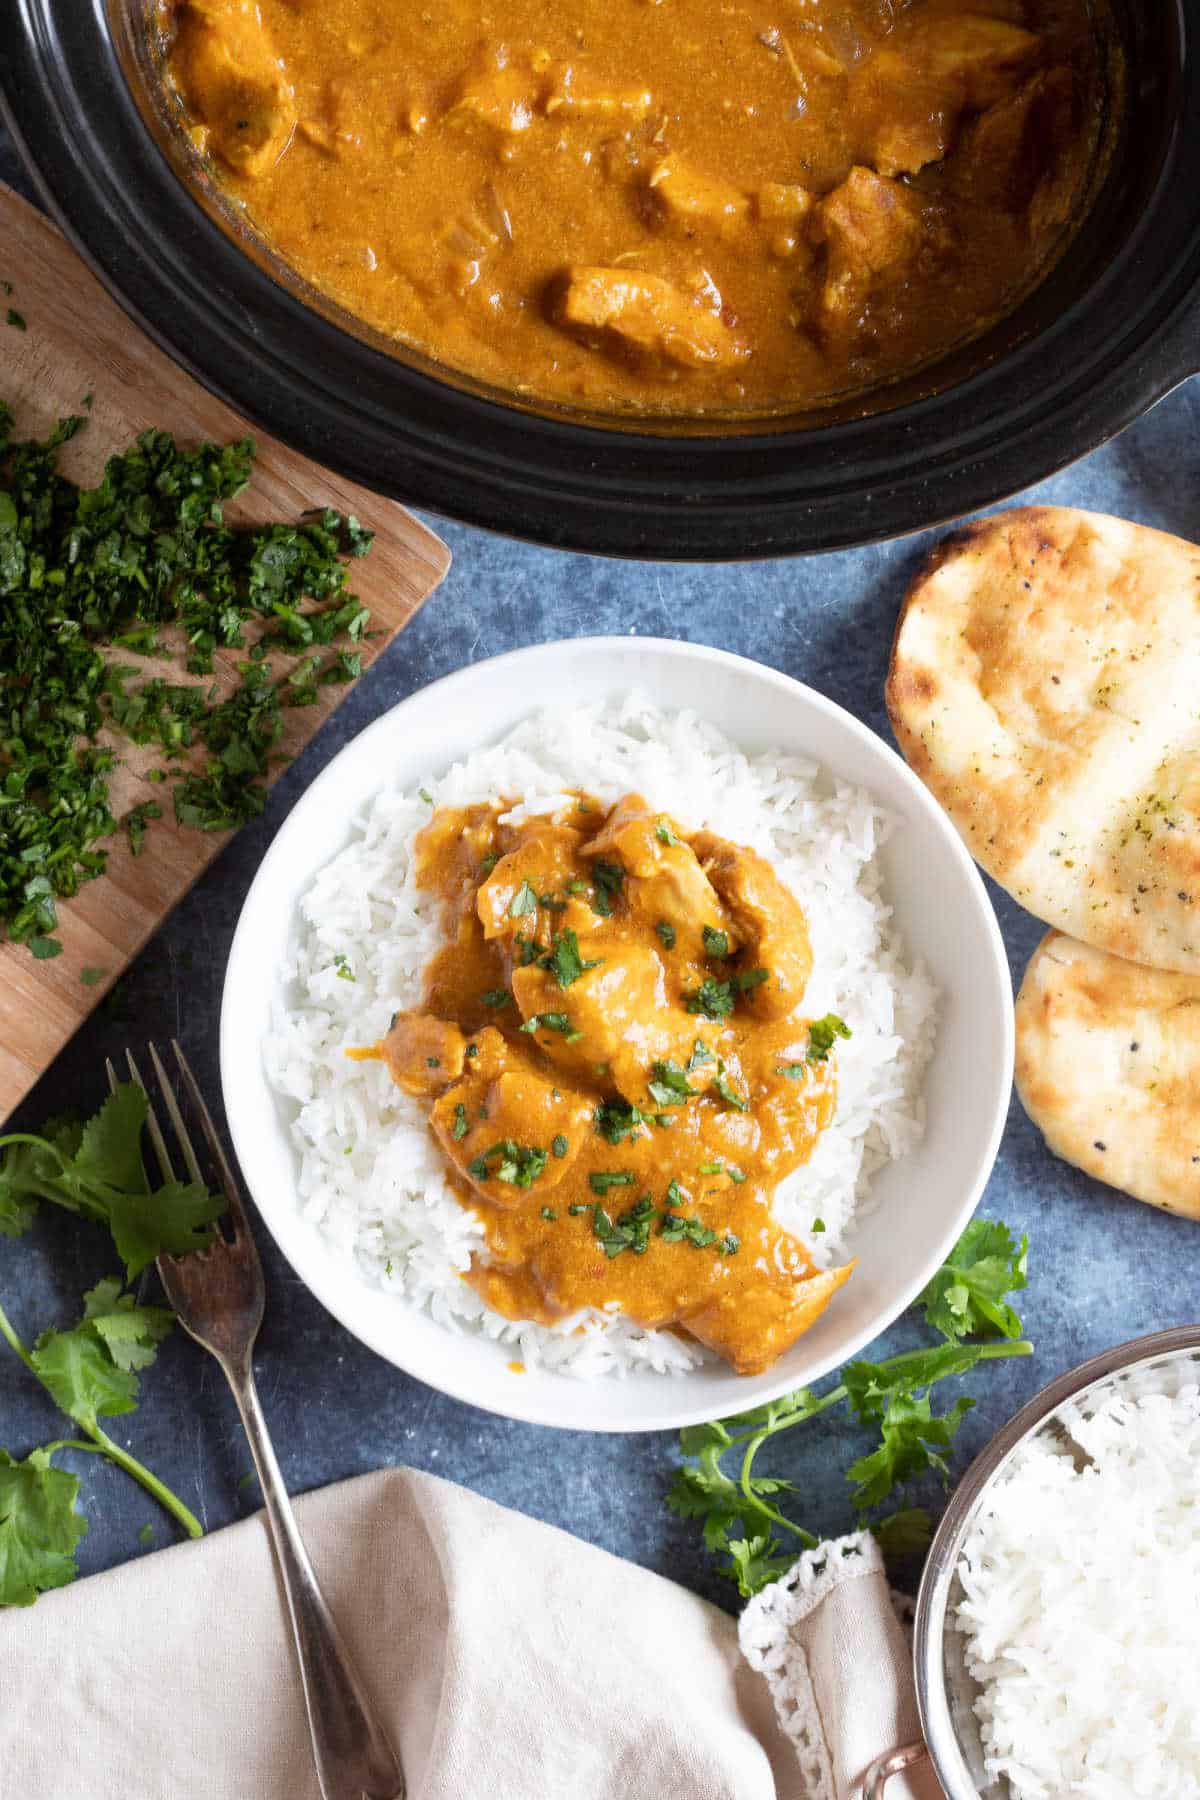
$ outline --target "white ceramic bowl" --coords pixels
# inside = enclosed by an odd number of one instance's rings
[[[346,1328],[392,1363],[455,1397],[508,1416],[563,1427],[603,1430],[663,1429],[737,1413],[821,1376],[861,1350],[909,1305],[948,1252],[981,1197],[995,1158],[1007,1110],[1013,1063],[1012,989],[1000,934],[981,879],[953,827],[900,758],[850,714],[789,677],[721,651],[677,642],[629,638],[567,641],[523,650],[465,669],[411,696],[349,743],[298,801],[267,853],[246,899],[230,954],[221,1008],[221,1072],[229,1125],[244,1177],[273,1236],[301,1279]],[[903,823],[883,851],[887,893],[908,950],[926,962],[940,991],[937,1047],[926,1079],[927,1131],[918,1152],[887,1166],[875,1179],[878,1208],[854,1236],[860,1267],[816,1325],[766,1374],[744,1379],[717,1365],[670,1377],[646,1372],[588,1383],[559,1375],[510,1371],[511,1348],[446,1328],[369,1283],[300,1216],[286,1106],[268,1084],[260,1051],[280,986],[281,951],[299,899],[317,871],[351,839],[351,820],[388,776],[410,784],[504,733],[539,704],[594,701],[635,687],[666,708],[693,708],[751,753],[773,748],[813,758],[833,775],[864,786]]]

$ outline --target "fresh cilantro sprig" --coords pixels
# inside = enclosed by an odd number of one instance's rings
[[[178,1256],[203,1247],[211,1240],[211,1225],[224,1209],[224,1200],[209,1193],[202,1183],[173,1181],[151,1192],[141,1157],[141,1135],[147,1112],[146,1096],[135,1083],[121,1084],[86,1125],[63,1121],[48,1128],[49,1136],[15,1133],[0,1138],[0,1234],[15,1238],[30,1228],[39,1202],[45,1200],[108,1227],[131,1281],[162,1251]]]
[[[139,1373],[153,1362],[158,1345],[171,1329],[174,1315],[167,1308],[137,1305],[132,1295],[122,1294],[119,1278],[104,1279],[84,1297],[84,1316],[72,1329],[43,1331],[30,1349],[25,1345],[0,1306],[0,1335],[60,1408],[83,1430],[91,1443],[60,1440],[37,1451],[20,1466],[6,1456],[0,1464],[0,1604],[29,1604],[37,1589],[60,1585],[75,1572],[68,1556],[82,1530],[68,1546],[66,1514],[73,1511],[79,1484],[71,1477],[51,1482],[50,1457],[63,1448],[96,1450],[140,1484],[173,1516],[190,1537],[202,1536],[201,1523],[177,1495],[105,1431],[100,1419],[132,1413],[138,1404]],[[39,1544],[50,1560],[38,1560]],[[4,1549],[7,1532],[11,1566]]]
[[[934,1413],[929,1395],[939,1381],[962,1376],[988,1360],[1033,1354],[1019,1318],[1003,1297],[1026,1286],[1027,1244],[998,1222],[975,1220],[917,1301],[927,1323],[945,1341],[873,1363],[860,1359],[845,1366],[837,1383],[824,1394],[801,1388],[735,1418],[689,1427],[679,1435],[684,1464],[676,1471],[666,1501],[675,1513],[700,1523],[706,1547],[721,1559],[719,1569],[747,1598],[783,1575],[803,1548],[815,1548],[819,1539],[781,1509],[780,1498],[796,1490],[789,1481],[754,1473],[755,1459],[765,1443],[844,1403],[878,1442],[845,1471],[861,1522],[908,1481],[929,1469],[948,1479],[948,1452],[973,1399],[961,1394],[945,1412]],[[929,1541],[929,1518],[920,1508],[906,1508],[869,1523],[888,1554],[917,1550]],[[729,1474],[723,1464],[736,1456],[737,1475]]]

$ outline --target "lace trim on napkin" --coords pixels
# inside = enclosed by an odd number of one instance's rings
[[[786,1575],[751,1599],[739,1619],[739,1643],[749,1664],[766,1678],[781,1728],[795,1748],[806,1793],[813,1800],[835,1800],[834,1777],[807,1659],[796,1639],[793,1628],[813,1611],[843,1582],[883,1572],[883,1559],[874,1536],[864,1531],[821,1544],[818,1548],[805,1552]]]

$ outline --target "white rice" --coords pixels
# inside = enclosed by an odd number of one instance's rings
[[[1195,1672],[1200,1663],[1200,1393],[1191,1379],[1176,1394],[1109,1395],[1086,1417],[1075,1413],[1062,1440],[1033,1439],[1018,1456],[969,1534],[958,1571],[965,1595],[956,1613],[967,1639],[968,1669],[984,1690],[976,1704],[990,1776],[1007,1780],[1015,1800],[1195,1800],[1200,1793],[1200,1713],[1195,1694]]]
[[[674,1373],[697,1365],[711,1354],[664,1331],[643,1331],[615,1313],[589,1310],[548,1328],[510,1321],[488,1309],[460,1276],[483,1241],[482,1225],[450,1191],[421,1103],[395,1087],[382,1064],[352,1062],[343,1051],[384,1036],[393,1012],[419,1002],[422,968],[442,940],[439,902],[412,884],[412,845],[434,806],[475,804],[506,794],[524,796],[513,817],[558,810],[567,788],[586,789],[607,804],[635,790],[690,831],[708,828],[765,854],[797,895],[808,917],[815,967],[804,1005],[813,1017],[836,1011],[854,1032],[838,1049],[838,1112],[809,1163],[776,1192],[775,1213],[825,1267],[842,1258],[854,1215],[879,1167],[912,1149],[923,1133],[922,1076],[933,1046],[935,995],[926,973],[906,958],[883,897],[877,853],[892,824],[866,791],[830,781],[809,761],[771,754],[748,758],[692,712],[666,714],[635,693],[621,702],[536,713],[497,743],[440,772],[430,769],[421,792],[385,785],[354,825],[354,841],[321,871],[304,897],[286,957],[287,998],[264,1049],[270,1081],[295,1107],[293,1130],[304,1214],[366,1277],[453,1327],[469,1326],[514,1346],[527,1363],[588,1377],[643,1366]]]

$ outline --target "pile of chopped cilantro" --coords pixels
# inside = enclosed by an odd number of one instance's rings
[[[58,450],[84,426],[83,417],[65,418],[44,442],[14,440],[12,411],[0,400],[0,927],[42,959],[58,954],[57,905],[105,869],[105,841],[124,826],[134,850],[162,809],[151,793],[118,821],[110,808],[110,782],[121,738],[161,747],[166,767],[149,778],[174,782],[174,810],[181,825],[207,831],[230,830],[263,809],[265,772],[283,731],[281,707],[312,704],[323,685],[355,679],[368,612],[346,587],[346,558],[365,555],[372,537],[353,519],[328,511],[290,523],[240,529],[225,524],[224,504],[248,487],[255,455],[253,440],[182,450],[168,433],[150,430],[109,462],[98,486],[82,489],[58,472]],[[212,678],[216,650],[244,651],[238,688],[223,701]],[[127,661],[130,653],[178,663],[179,681]],[[268,659],[273,649],[288,657],[288,672],[275,677]],[[207,753],[198,768],[193,747]]]

